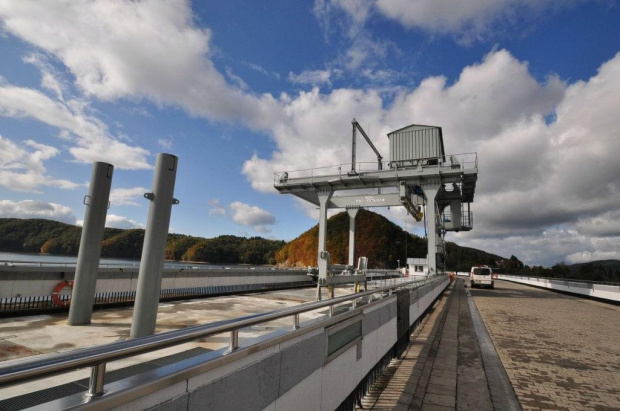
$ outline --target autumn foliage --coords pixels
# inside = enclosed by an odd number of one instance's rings
[[[370,267],[379,268],[395,268],[400,260],[401,266],[405,264],[406,257],[413,258],[425,258],[427,251],[426,241],[419,237],[406,233],[402,228],[380,215],[363,209],[358,212],[356,219],[356,234],[355,257],[368,256]],[[276,253],[275,259],[278,264],[286,266],[316,266],[318,253],[318,224],[287,244]],[[337,264],[347,264],[348,258],[349,216],[345,211],[328,218],[327,229],[327,250],[330,254],[331,262]]]

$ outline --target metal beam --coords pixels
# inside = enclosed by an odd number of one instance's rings
[[[379,170],[382,170],[382,160],[383,158],[378,151],[368,136],[362,128],[355,118],[354,118],[352,122],[353,128],[353,150],[355,150],[355,132],[356,128],[358,129],[376,155],[377,155],[378,167]],[[352,158],[355,159],[355,153]],[[354,167],[353,169],[352,171],[354,171]]]

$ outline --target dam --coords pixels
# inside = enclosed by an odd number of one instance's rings
[[[611,409],[620,407],[618,344],[620,325],[616,300],[620,292],[617,284],[559,282],[501,275],[492,290],[469,289],[467,280],[447,273],[445,234],[473,229],[473,203],[478,171],[477,154],[447,155],[440,127],[413,124],[390,133],[390,161],[385,161],[355,118],[352,123],[352,162],[332,167],[274,173],[274,186],[280,193],[293,195],[319,208],[318,264],[309,271],[248,270],[231,273],[166,272],[160,247],[165,238],[171,206],[179,202],[172,197],[177,158],[169,155],[158,158],[153,192],[145,194],[151,205],[141,268],[136,271],[107,276],[96,267],[95,274],[85,274],[98,250],[79,258],[75,274],[57,271],[40,293],[67,280],[77,283],[70,297],[56,297],[72,311],[0,319],[0,334],[6,358],[0,365],[0,409],[282,410],[425,409],[477,410],[522,409]],[[412,219],[425,226],[427,237],[426,275],[419,277],[382,273],[373,276],[372,261],[355,254],[356,213],[361,207],[404,207]],[[349,216],[349,257],[346,264],[334,263],[327,249],[327,210],[344,208]],[[96,292],[126,292],[136,285],[134,309],[115,307],[90,313],[87,321],[75,321],[94,306],[76,297],[80,281]],[[252,295],[238,295],[239,288],[209,295],[183,295],[173,301],[160,301],[166,290],[248,285],[269,285],[272,289],[254,289]],[[41,281],[29,282],[8,273],[5,281],[12,284],[9,299],[24,299]],[[355,158],[358,132],[377,155],[377,162],[361,163]],[[111,178],[111,169],[104,167],[103,178]],[[317,279],[308,283],[309,273]]]

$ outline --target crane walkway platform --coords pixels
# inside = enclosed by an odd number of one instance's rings
[[[617,342],[620,337],[620,307],[503,281],[495,281],[495,289],[466,289],[464,279],[457,278],[412,335],[410,344],[402,356],[394,361],[374,385],[358,409],[371,410],[506,410],[516,409],[537,410],[601,410],[620,409],[620,348]]]

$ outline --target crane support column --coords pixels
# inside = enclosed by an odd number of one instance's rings
[[[88,196],[83,197],[86,207],[80,243],[73,290],[68,320],[68,325],[85,325],[91,323],[95,292],[103,237],[106,220],[114,166],[110,164],[102,162],[93,163]]]
[[[165,253],[172,205],[179,202],[173,198],[178,159],[175,155],[160,153],[157,157],[152,188],[153,192],[144,195],[150,202],[148,218],[139,272],[135,303],[130,335],[135,338],[154,334],[155,330]]]
[[[438,235],[437,228],[437,219],[436,204],[435,200],[440,187],[434,185],[432,186],[424,186],[423,188],[426,199],[426,218],[428,241],[427,243],[428,275],[437,275],[437,241]]]
[[[359,210],[358,206],[354,208],[347,208],[347,212],[350,218],[349,235],[349,242],[348,265],[353,267],[355,264],[355,260],[354,256],[355,252],[355,241],[356,223],[355,219]]]
[[[319,283],[317,286],[317,300],[321,300],[321,287],[320,283],[321,279],[325,279],[327,277],[329,261],[329,255],[326,249],[327,223],[327,215],[328,205],[333,193],[330,189],[316,191],[320,204],[319,227],[318,250],[318,258],[317,260],[319,272]]]

